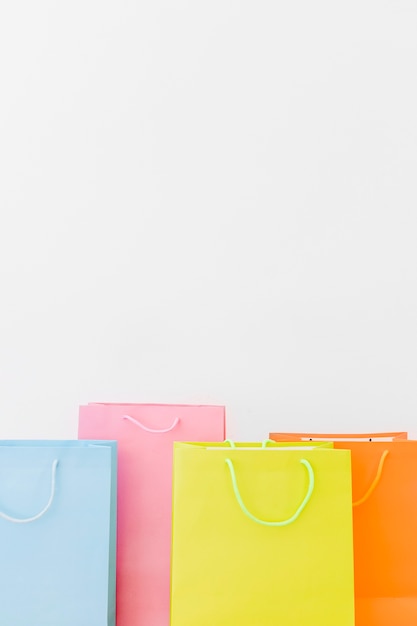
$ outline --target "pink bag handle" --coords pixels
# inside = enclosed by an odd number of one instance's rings
[[[56,477],[56,470],[59,460],[55,459],[52,464],[51,475],[51,484],[50,495],[47,503],[45,507],[37,514],[31,517],[27,518],[15,518],[8,515],[0,511],[0,517],[10,522],[17,523],[29,523],[37,520],[43,516],[50,508],[52,504],[55,495]]]
[[[123,415],[122,418],[128,420],[145,431],[151,433],[155,433],[157,434],[162,433],[166,433],[171,431],[179,424],[180,420],[179,418],[175,418],[175,419],[171,426],[165,429],[151,429],[132,417],[128,415]]]

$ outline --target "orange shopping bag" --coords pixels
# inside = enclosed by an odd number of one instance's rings
[[[351,450],[352,468],[354,550],[355,582],[356,626],[417,626],[417,441],[405,440],[406,433],[384,433],[350,436],[304,433],[271,433],[270,438],[276,440],[333,439],[335,448]],[[363,441],[367,438],[373,441]]]
[[[278,441],[324,441],[338,442],[347,441],[394,441],[408,439],[408,433],[403,431],[398,432],[363,433],[356,434],[348,433],[343,434],[311,433],[271,433],[270,435],[271,439]]]

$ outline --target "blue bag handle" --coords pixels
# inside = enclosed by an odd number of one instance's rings
[[[0,510],[0,517],[10,522],[17,523],[28,523],[33,522],[39,519],[44,515],[45,515],[50,508],[53,502],[55,494],[56,482],[56,471],[58,463],[58,459],[55,459],[52,464],[51,473],[51,484],[50,495],[48,501],[46,505],[40,512],[35,515],[31,517],[25,518],[16,518],[8,515]]]

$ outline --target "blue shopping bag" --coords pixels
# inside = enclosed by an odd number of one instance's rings
[[[116,495],[117,475],[117,442],[111,441],[23,441],[0,441],[0,620],[6,626],[115,626]]]

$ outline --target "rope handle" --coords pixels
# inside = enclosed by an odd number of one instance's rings
[[[59,460],[55,459],[52,464],[51,473],[51,486],[50,495],[47,503],[45,507],[37,514],[31,517],[27,518],[16,518],[8,515],[0,511],[0,517],[8,521],[15,523],[28,523],[33,522],[41,518],[50,508],[53,502],[55,494],[56,482],[56,470]]]
[[[230,472],[234,494],[239,505],[243,513],[253,521],[264,526],[275,527],[280,527],[288,525],[296,521],[308,503],[313,493],[315,482],[315,478],[313,469],[310,463],[305,459],[301,459],[300,463],[306,467],[308,473],[309,481],[307,492],[303,500],[293,515],[287,519],[279,521],[268,521],[260,519],[253,515],[247,508],[243,501],[238,487],[235,470],[232,462],[229,458],[225,460]]]
[[[166,433],[171,431],[179,424],[180,420],[179,418],[175,418],[175,419],[171,426],[165,429],[153,429],[146,426],[134,418],[128,415],[123,415],[122,418],[131,422],[145,431],[150,433],[159,434]]]
[[[266,439],[261,442],[261,449],[266,448],[268,443],[276,443],[274,440],[270,439]],[[237,447],[234,441],[230,439],[225,439],[223,443],[225,443],[229,444],[232,449],[236,449]]]
[[[262,448],[266,448],[269,442],[270,443],[274,443],[276,444],[277,442],[269,438],[262,441]]]
[[[368,489],[362,497],[354,502],[353,502],[352,506],[355,507],[359,506],[365,502],[368,499],[375,489],[380,481],[383,469],[386,458],[389,453],[389,450],[385,450],[381,456],[378,466],[377,472],[373,481]]]

